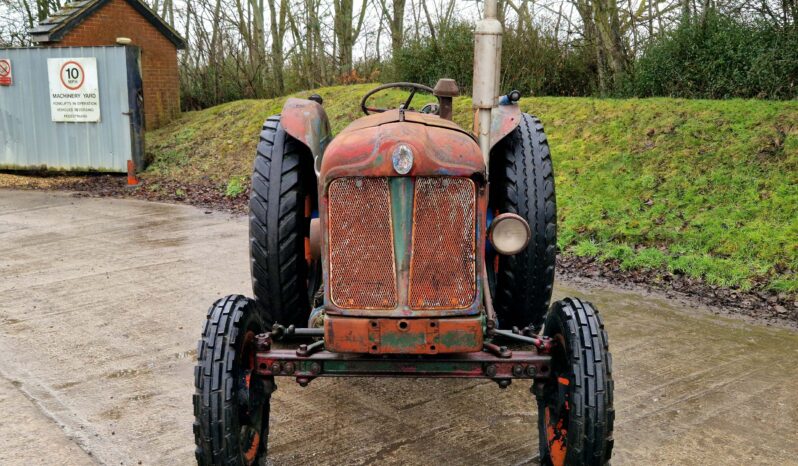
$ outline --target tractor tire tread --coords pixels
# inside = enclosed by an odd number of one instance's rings
[[[266,320],[270,324],[277,322],[287,325],[305,325],[310,311],[307,290],[303,289],[304,280],[298,280],[299,276],[306,272],[297,257],[304,257],[303,243],[298,236],[304,235],[303,226],[297,212],[305,198],[301,196],[302,184],[302,159],[306,156],[307,148],[282,130],[280,115],[268,117],[262,128],[254,165],[250,203],[250,253],[253,291]]]
[[[500,159],[497,163],[502,181],[498,198],[503,200],[502,211],[515,213],[526,219],[530,226],[532,237],[526,249],[521,253],[503,258],[497,278],[497,296],[495,300],[496,311],[503,328],[532,326],[539,329],[550,303],[554,279],[556,255],[556,202],[551,154],[542,124],[538,118],[524,113],[518,128],[500,143],[503,150],[497,151],[494,156]]]
[[[558,306],[565,318],[564,327],[571,352],[570,357],[573,369],[573,384],[578,388],[571,392],[571,427],[569,431],[569,449],[566,464],[609,465],[613,444],[614,413],[612,396],[613,386],[611,358],[606,330],[598,312],[591,303],[575,298],[566,298],[554,305],[553,313]],[[577,427],[574,438],[581,441],[571,442],[571,431],[575,425]]]
[[[233,395],[234,377],[235,344],[240,330],[241,319],[246,307],[251,303],[249,299],[240,295],[230,295],[217,301],[210,307],[202,337],[198,344],[197,363],[194,370],[195,390],[193,397],[193,404],[195,419],[193,426],[196,447],[195,456],[199,465],[240,465],[240,445],[235,441],[237,424],[230,420],[236,409]]]

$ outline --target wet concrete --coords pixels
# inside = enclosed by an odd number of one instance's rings
[[[0,464],[191,464],[193,457],[191,393],[195,346],[208,304],[218,296],[235,292],[249,293],[246,219],[187,207],[124,200],[77,198],[64,194],[0,190],[0,439]],[[617,422],[614,464],[798,464],[798,333],[715,316],[701,309],[684,308],[659,298],[626,291],[558,284],[556,295],[581,295],[593,301],[605,315],[615,364]],[[284,379],[273,399],[272,464],[535,464],[537,438],[534,402],[526,384],[515,384],[503,392],[492,382],[350,379],[315,381],[305,390]]]

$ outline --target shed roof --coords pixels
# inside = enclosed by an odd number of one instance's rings
[[[111,0],[77,0],[65,4],[61,9],[42,21],[29,31],[33,42],[41,43],[58,42],[70,31]],[[124,0],[146,19],[179,49],[185,48],[186,44],[184,39],[166,22],[143,2],[139,0]]]

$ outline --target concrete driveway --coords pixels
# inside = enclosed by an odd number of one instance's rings
[[[193,450],[191,393],[195,348],[207,307],[215,298],[230,293],[250,293],[246,219],[189,207],[124,200],[73,197],[68,194],[0,190],[0,455],[0,464],[192,464]],[[595,303],[606,318],[615,365],[617,418],[613,464],[798,464],[798,334],[714,316],[704,310],[682,309],[662,299],[606,289],[577,289],[559,282],[556,295],[582,295]],[[535,464],[537,439],[534,401],[524,383],[501,391],[493,382],[348,379],[315,381],[305,390],[284,379],[272,402],[271,462],[278,465],[334,464]]]

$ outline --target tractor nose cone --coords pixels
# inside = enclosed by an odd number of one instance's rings
[[[394,150],[392,156],[393,167],[398,174],[405,175],[409,173],[413,166],[413,153],[411,148],[404,144],[399,144]]]

